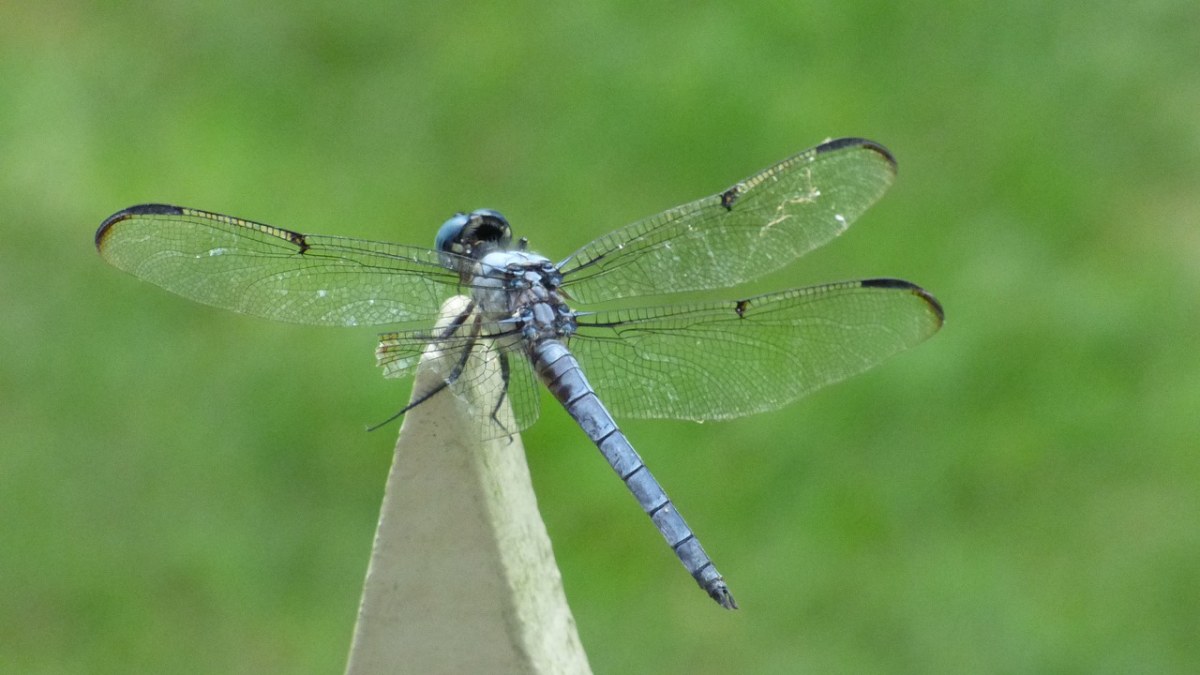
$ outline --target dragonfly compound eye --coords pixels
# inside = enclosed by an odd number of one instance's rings
[[[475,246],[482,243],[492,244],[491,249],[507,249],[511,243],[512,235],[509,223],[499,212],[488,209],[480,209],[472,212],[469,217],[470,221],[462,235],[468,244]]]
[[[508,249],[512,238],[511,229],[506,219],[497,211],[486,209],[480,209],[468,214],[457,214],[442,225],[435,240],[436,248],[442,252],[448,252],[478,259],[492,251]]]
[[[459,213],[454,216],[443,223],[439,229],[435,239],[435,248],[441,252],[462,252],[454,249],[460,245],[462,232],[464,228],[469,222],[469,216],[463,213]]]

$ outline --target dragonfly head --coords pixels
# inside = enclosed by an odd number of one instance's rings
[[[506,250],[511,246],[512,234],[508,222],[499,212],[488,209],[478,209],[469,214],[459,213],[445,222],[439,229],[435,241],[436,249],[441,252],[452,253],[478,260],[488,253],[499,250]]]

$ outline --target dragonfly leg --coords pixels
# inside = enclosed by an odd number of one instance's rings
[[[513,432],[506,428],[504,424],[499,417],[499,413],[508,395],[508,390],[511,373],[511,368],[508,354],[501,351],[498,355],[499,367],[502,383],[502,389],[491,412],[491,419],[499,427],[504,430],[511,440]]]
[[[458,360],[448,374],[440,380],[437,385],[427,391],[421,393],[405,407],[382,422],[368,428],[367,431],[373,431],[397,419],[455,383],[465,370],[468,361],[476,345],[481,329],[481,317],[477,315],[471,327],[472,332],[468,340],[463,346]],[[447,331],[443,332],[443,337],[449,337],[454,331],[464,323],[466,317],[473,308],[473,303],[452,325]]]

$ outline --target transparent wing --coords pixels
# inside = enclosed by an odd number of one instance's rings
[[[579,332],[568,343],[604,404],[618,417],[706,420],[731,418],[778,408],[814,390],[863,371],[934,334],[942,326],[943,312],[937,301],[924,290],[903,280],[878,279],[837,283],[767,294],[739,301],[601,312],[580,317]]]
[[[539,392],[531,366],[520,349],[500,348],[500,344],[513,344],[510,335],[490,333],[491,329],[478,319],[478,313],[467,309],[468,301],[462,297],[450,299],[462,310],[457,316],[443,316],[434,330],[397,331],[381,334],[376,353],[377,363],[389,378],[405,377],[414,373],[423,356],[433,362],[429,365],[438,373],[446,391],[413,391],[413,402],[431,395],[455,395],[467,405],[472,415],[479,420],[483,438],[501,438],[526,429],[535,422],[539,414]]]
[[[438,252],[393,244],[339,237],[302,234],[250,221],[193,209],[157,204],[149,204],[128,208],[109,217],[96,232],[96,245],[103,257],[117,267],[175,293],[206,304],[271,319],[306,324],[347,326],[392,323],[399,324],[420,322],[431,326],[442,301],[457,291],[458,275],[441,264]]]
[[[780,268],[839,235],[888,189],[895,176],[895,161],[884,147],[864,139],[840,139],[806,150],[740,182],[722,193],[686,204],[611,232],[582,247],[560,265],[570,295],[584,304],[619,298],[731,287]]]

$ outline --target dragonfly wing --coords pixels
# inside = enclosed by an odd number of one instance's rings
[[[900,280],[879,279],[836,283],[767,294],[738,301],[600,312],[580,317],[578,333],[569,343],[604,404],[617,416],[699,420],[726,419],[776,409],[816,389],[859,373],[931,336],[942,326],[943,312],[937,301],[921,288]]]
[[[109,217],[96,232],[96,246],[108,262],[143,279],[195,301],[243,313],[294,323],[343,326],[432,322],[442,301],[456,291],[459,275],[442,265],[438,252],[388,243],[329,236],[302,234],[264,224],[199,210],[158,204],[149,204],[128,208]]]
[[[570,295],[582,303],[600,302],[618,298],[731,287],[780,268],[839,235],[887,190],[895,176],[895,161],[884,147],[864,139],[840,139],[806,150],[740,182],[721,193],[686,204],[611,232],[584,246],[560,264]]]

